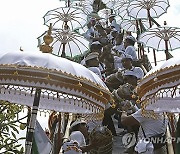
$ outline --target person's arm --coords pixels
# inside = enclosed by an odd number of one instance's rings
[[[87,145],[79,148],[81,149],[83,153],[86,152],[88,152],[94,148],[93,144],[88,144],[90,145]]]
[[[80,148],[84,154],[84,152],[88,152],[93,149],[97,147],[102,146],[102,142],[101,142],[97,140],[96,140],[94,141],[93,141],[88,145],[80,147]]]
[[[130,115],[128,116],[126,111],[123,111],[121,117],[121,121],[124,126],[128,126],[139,125],[139,123],[134,117]]]

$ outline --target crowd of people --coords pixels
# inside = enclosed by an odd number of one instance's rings
[[[130,34],[132,33],[121,31],[121,27],[117,24],[115,20],[114,15],[110,15],[108,23],[105,28],[98,20],[94,18],[90,19],[89,23],[87,24],[88,30],[83,34],[86,39],[89,40],[89,51],[82,59],[80,63],[99,76],[104,82],[112,93],[113,98],[113,102],[109,102],[106,107],[104,114],[104,117],[102,121],[102,126],[106,126],[110,131],[113,137],[118,135],[115,127],[112,118],[116,119],[118,122],[118,127],[124,130],[125,133],[134,132],[137,140],[138,141],[143,138],[152,137],[159,135],[162,137],[165,134],[167,122],[164,118],[154,119],[147,118],[142,116],[140,107],[138,103],[138,96],[136,92],[136,87],[139,81],[143,78],[146,71],[140,67],[141,59],[138,59],[137,52],[135,45],[136,41],[135,37]],[[98,141],[89,141],[88,130],[88,123],[85,121],[77,119],[77,120],[71,123],[70,130],[69,142],[64,143],[62,148],[65,154],[73,154],[73,149],[75,153],[84,153],[89,152],[93,149],[102,146]],[[153,145],[153,151],[148,151],[148,154],[153,153],[166,154],[166,147],[164,143],[158,146]],[[135,148],[138,154],[142,149],[142,145],[135,144],[137,146],[133,146],[127,149],[126,153],[134,153]],[[148,146],[151,147],[149,144],[144,147],[147,152]]]

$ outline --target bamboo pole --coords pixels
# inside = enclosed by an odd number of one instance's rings
[[[149,18],[150,29],[152,26],[150,13],[150,10],[148,9],[147,8],[148,20]],[[154,59],[155,67],[157,64],[156,55],[155,50],[154,48],[153,51]]]
[[[28,130],[26,138],[25,149],[25,154],[31,154],[32,144],[33,140],[33,136],[36,123],[37,111],[38,111],[40,98],[41,93],[41,89],[36,89],[36,92],[35,93],[33,105],[30,119],[29,123]]]

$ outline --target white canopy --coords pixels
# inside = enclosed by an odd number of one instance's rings
[[[148,73],[143,79],[138,86],[138,92],[142,102],[142,108],[149,111],[153,111],[157,113],[164,112],[179,113],[180,111],[180,56],[177,55],[177,56],[168,60],[162,64],[158,65],[149,72]]]
[[[0,55],[0,98],[11,102],[20,104],[25,105],[32,106],[35,92],[36,88],[41,89],[40,108],[53,110],[61,112],[84,113],[91,114],[98,113],[104,109],[105,105],[111,98],[110,93],[108,89],[104,83],[97,75],[78,63],[46,53],[36,52],[38,53],[30,52],[11,52]]]

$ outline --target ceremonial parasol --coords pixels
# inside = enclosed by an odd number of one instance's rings
[[[52,110],[60,112],[82,113],[92,115],[96,115],[99,113],[103,112],[106,103],[110,101],[111,97],[110,93],[106,86],[100,78],[95,74],[83,66],[77,63],[47,53],[35,52],[12,52],[8,53],[1,54],[0,59],[0,94],[1,100],[6,100],[10,102],[28,106],[32,107],[32,112],[27,134],[26,143],[26,154],[30,154],[32,145],[32,140],[36,119],[38,108]]]
[[[162,64],[158,65],[147,74],[146,75],[138,85],[138,93],[140,97],[141,101],[141,106],[145,114],[149,114],[149,116],[154,114],[157,113],[167,112],[174,113],[180,113],[180,56],[178,55],[174,58],[172,58],[168,60]]]
[[[136,0],[134,1],[130,1],[129,5],[127,9],[127,10],[129,14],[129,16],[131,16],[135,18],[136,19],[146,19],[151,17],[155,18],[159,17],[163,14],[167,12],[167,10],[170,5],[169,6],[169,1],[167,0]]]
[[[165,51],[166,56],[166,60],[170,58],[169,55],[168,51],[171,50],[171,51],[180,47],[180,28],[164,26],[163,27],[151,28],[147,31],[143,33],[139,36],[139,42],[144,43],[145,46],[152,48],[159,51]]]
[[[75,32],[71,31],[68,29],[52,29],[51,31],[51,35],[53,39],[51,46],[52,48],[52,54],[54,54],[63,57],[67,56],[72,57],[76,56],[77,55],[82,54],[86,51],[88,50],[89,43],[83,36],[78,34]],[[43,44],[44,42],[44,37],[46,34],[46,32],[39,37],[38,38],[39,44]]]
[[[53,28],[64,29],[64,25],[68,25],[68,27],[72,30],[76,28],[82,27],[86,24],[87,20],[87,15],[80,9],[75,8],[71,7],[60,7],[49,11],[45,14],[43,18],[44,18],[44,24],[48,26],[52,23]]]

